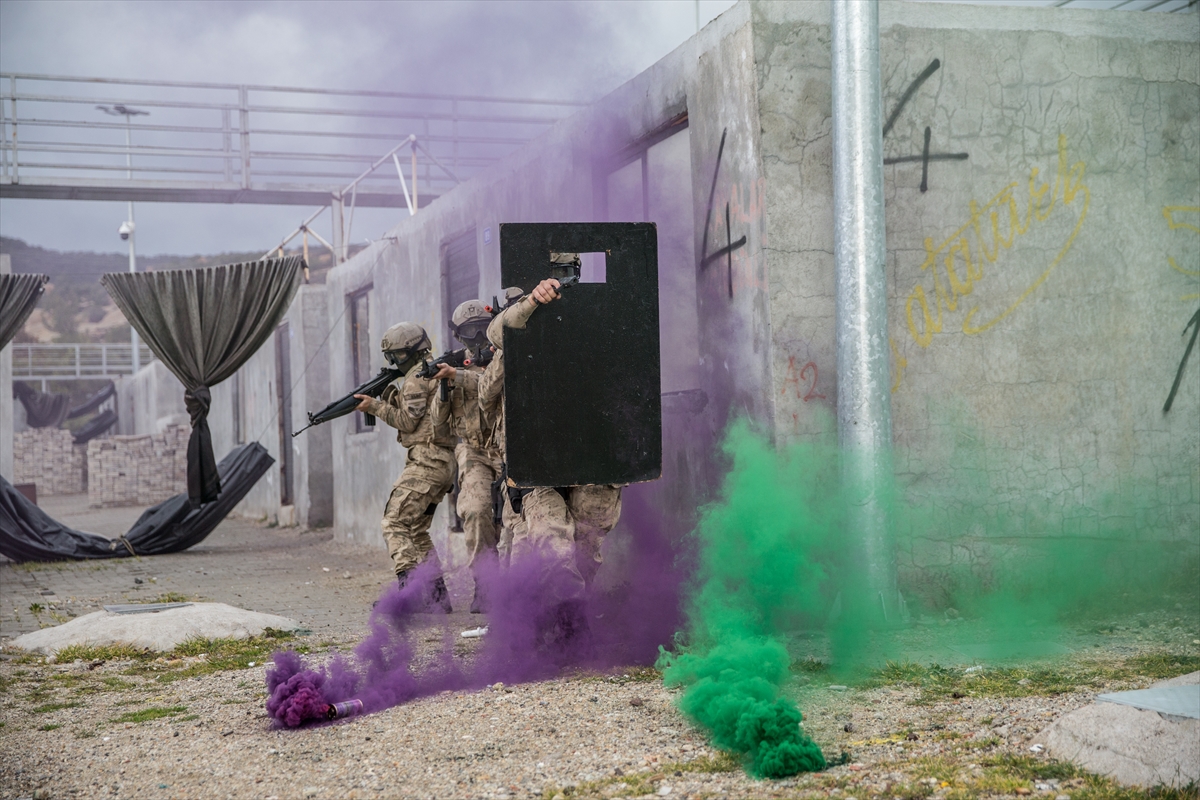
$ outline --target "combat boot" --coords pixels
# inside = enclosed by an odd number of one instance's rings
[[[470,607],[470,613],[475,614],[486,613],[489,609],[489,604],[487,600],[486,593],[477,577],[474,583],[474,592],[472,601]]]
[[[429,599],[431,608],[428,610],[435,611],[438,607],[443,613],[448,614],[452,613],[452,609],[448,591],[444,581],[443,576],[439,575],[431,586]]]

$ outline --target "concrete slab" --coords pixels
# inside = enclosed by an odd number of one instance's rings
[[[1143,710],[1153,711],[1169,716],[1200,719],[1200,685],[1162,687],[1143,690],[1104,694],[1097,697],[1097,702],[1108,702],[1130,706]]]
[[[1124,785],[1149,787],[1163,785],[1180,788],[1200,780],[1200,719],[1166,716],[1157,711],[1111,702],[1098,702],[1064,716],[1035,738],[1055,758],[1070,761],[1089,771],[1107,776]],[[1200,682],[1199,672],[1155,684],[1151,689],[1184,688]]]
[[[51,655],[68,645],[83,644],[99,646],[121,643],[158,651],[169,651],[190,638],[246,638],[260,634],[267,628],[282,630],[299,630],[302,626],[294,620],[280,616],[249,611],[220,603],[194,603],[187,606],[163,610],[156,613],[131,615],[100,611],[79,617],[61,625],[32,632],[16,638],[10,643],[14,646]]]

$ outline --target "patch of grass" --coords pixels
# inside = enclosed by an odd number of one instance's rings
[[[24,652],[11,659],[10,663],[17,665],[36,664],[43,663],[45,657],[38,653],[28,652]]]
[[[64,662],[77,660],[134,661],[121,674],[128,676],[154,676],[159,683],[167,683],[184,678],[208,674],[218,671],[249,668],[250,662],[264,663],[281,642],[296,638],[291,632],[267,628],[261,636],[244,639],[191,639],[182,643],[169,653],[160,653],[123,644],[98,647],[76,645],[59,651],[58,660]],[[181,664],[168,664],[168,661],[206,655],[204,660]],[[306,645],[294,648],[299,652],[308,652]],[[130,688],[133,684],[127,684],[116,688]]]
[[[998,696],[1002,697],[1047,696],[1073,692],[1081,689],[1096,690],[1114,682],[1124,682],[1171,677],[1200,669],[1200,656],[1156,653],[1114,662],[1086,662],[1080,661],[1024,666],[987,668],[982,671],[969,674],[964,671],[935,664],[927,666],[913,662],[889,662],[863,682],[863,688],[900,685],[920,688],[918,703],[930,703],[949,698]]]
[[[741,760],[731,754],[722,752],[714,757],[705,756],[684,762],[660,764],[654,770],[610,777],[566,787],[547,787],[543,793],[544,800],[549,800],[560,793],[568,797],[628,797],[653,794],[657,791],[657,786],[661,781],[672,782],[676,772],[708,774],[735,772],[742,768]]]
[[[1177,676],[1200,670],[1200,655],[1187,655],[1167,653],[1155,653],[1132,657],[1126,663],[1127,667],[1142,676],[1155,679],[1163,679]]]
[[[134,688],[135,684],[114,676],[104,676],[99,681],[110,691],[119,691],[127,689]]]
[[[158,595],[158,597],[148,602],[153,603],[173,603],[190,602],[193,600],[189,596],[175,592],[166,592]]]
[[[40,603],[34,602],[29,605],[29,611],[35,615],[42,613],[46,608]]]
[[[180,717],[174,721],[180,722],[191,721],[199,719],[199,715],[195,714],[191,714]]]
[[[78,701],[68,701],[64,702],[53,702],[38,706],[32,709],[34,713],[48,713],[69,708],[81,707],[83,704]]]
[[[127,713],[110,721],[114,723],[139,723],[167,717],[173,717],[187,711],[187,706],[175,706],[173,707],[152,707],[133,712]]]
[[[829,666],[824,662],[811,656],[809,656],[801,660],[793,661],[790,666],[791,672],[806,674],[817,674],[826,672]]]
[[[151,652],[128,644],[118,643],[110,645],[99,646],[85,645],[70,645],[59,650],[55,655],[57,663],[70,663],[77,660],[86,662],[103,661],[134,660],[146,658]]]
[[[1068,762],[1061,762],[1029,756],[1005,753],[982,760],[981,765],[992,768],[997,768],[1011,775],[1028,780],[1045,780],[1050,779],[1067,780],[1087,774]]]
[[[49,731],[64,727],[60,724],[46,724],[39,727],[38,730],[45,731]]]
[[[640,666],[630,668],[623,673],[623,676],[629,680],[639,682],[659,682],[662,678],[662,673],[652,667]]]

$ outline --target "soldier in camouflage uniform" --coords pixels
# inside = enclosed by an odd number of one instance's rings
[[[447,415],[452,431],[462,439],[455,448],[458,471],[459,490],[457,512],[462,521],[471,570],[475,577],[474,594],[470,609],[473,614],[488,610],[480,573],[487,563],[496,564],[499,532],[493,518],[492,484],[500,478],[502,467],[502,454],[493,438],[494,430],[485,417],[479,402],[478,387],[485,368],[472,364],[459,369],[440,363],[440,369],[433,379],[449,381],[448,409],[444,409],[439,394],[435,400],[435,416]],[[469,300],[459,305],[452,315],[451,327],[456,337],[467,349],[467,356],[476,361],[485,349],[490,351],[486,331],[493,315],[480,300]]]
[[[452,487],[454,471],[454,440],[446,416],[438,417],[433,400],[438,391],[438,381],[420,378],[417,374],[432,345],[423,327],[403,321],[385,331],[381,346],[388,363],[404,372],[403,384],[390,384],[379,400],[363,395],[356,395],[360,400],[357,410],[373,415],[399,431],[397,439],[407,450],[406,464],[387,501],[382,522],[382,529],[399,583],[403,587],[411,570],[428,560],[438,564],[438,557],[429,532],[436,507]],[[439,564],[438,576],[430,588],[429,606],[450,613],[451,605]]]
[[[541,487],[530,490],[521,498],[520,522],[513,529],[512,553],[519,557],[522,553],[543,548],[554,554],[569,574],[564,591],[571,597],[579,597],[598,569],[601,561],[600,545],[605,534],[613,528],[619,519],[621,507],[621,487],[613,485],[587,485],[558,488]],[[496,354],[480,382],[478,391],[481,405],[497,429],[496,440],[504,447],[503,415],[503,327],[523,329],[537,308],[559,297],[557,279],[545,279],[528,295],[506,309],[493,320],[488,329],[488,338],[496,349]],[[578,264],[578,256],[574,254],[552,254],[553,263]]]

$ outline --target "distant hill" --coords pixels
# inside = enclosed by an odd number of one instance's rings
[[[50,286],[17,338],[17,342],[48,342],[129,341],[129,326],[98,281],[104,273],[128,271],[128,253],[64,252],[31,245],[19,239],[0,237],[0,254],[10,255],[13,273],[42,273],[50,276]],[[225,253],[213,255],[173,256],[138,256],[138,271],[199,268],[257,260],[263,254],[259,253]],[[331,263],[330,252],[323,248],[310,248],[310,283],[323,283]],[[301,247],[285,251],[289,255],[300,255]]]
[[[59,279],[97,281],[101,275],[108,272],[128,271],[128,253],[63,252],[30,245],[19,239],[0,237],[0,253],[11,255],[13,273],[41,273],[49,275],[52,281]],[[227,253],[211,256],[138,256],[138,270],[147,270],[193,268],[255,260],[262,255],[261,251],[254,253]]]

